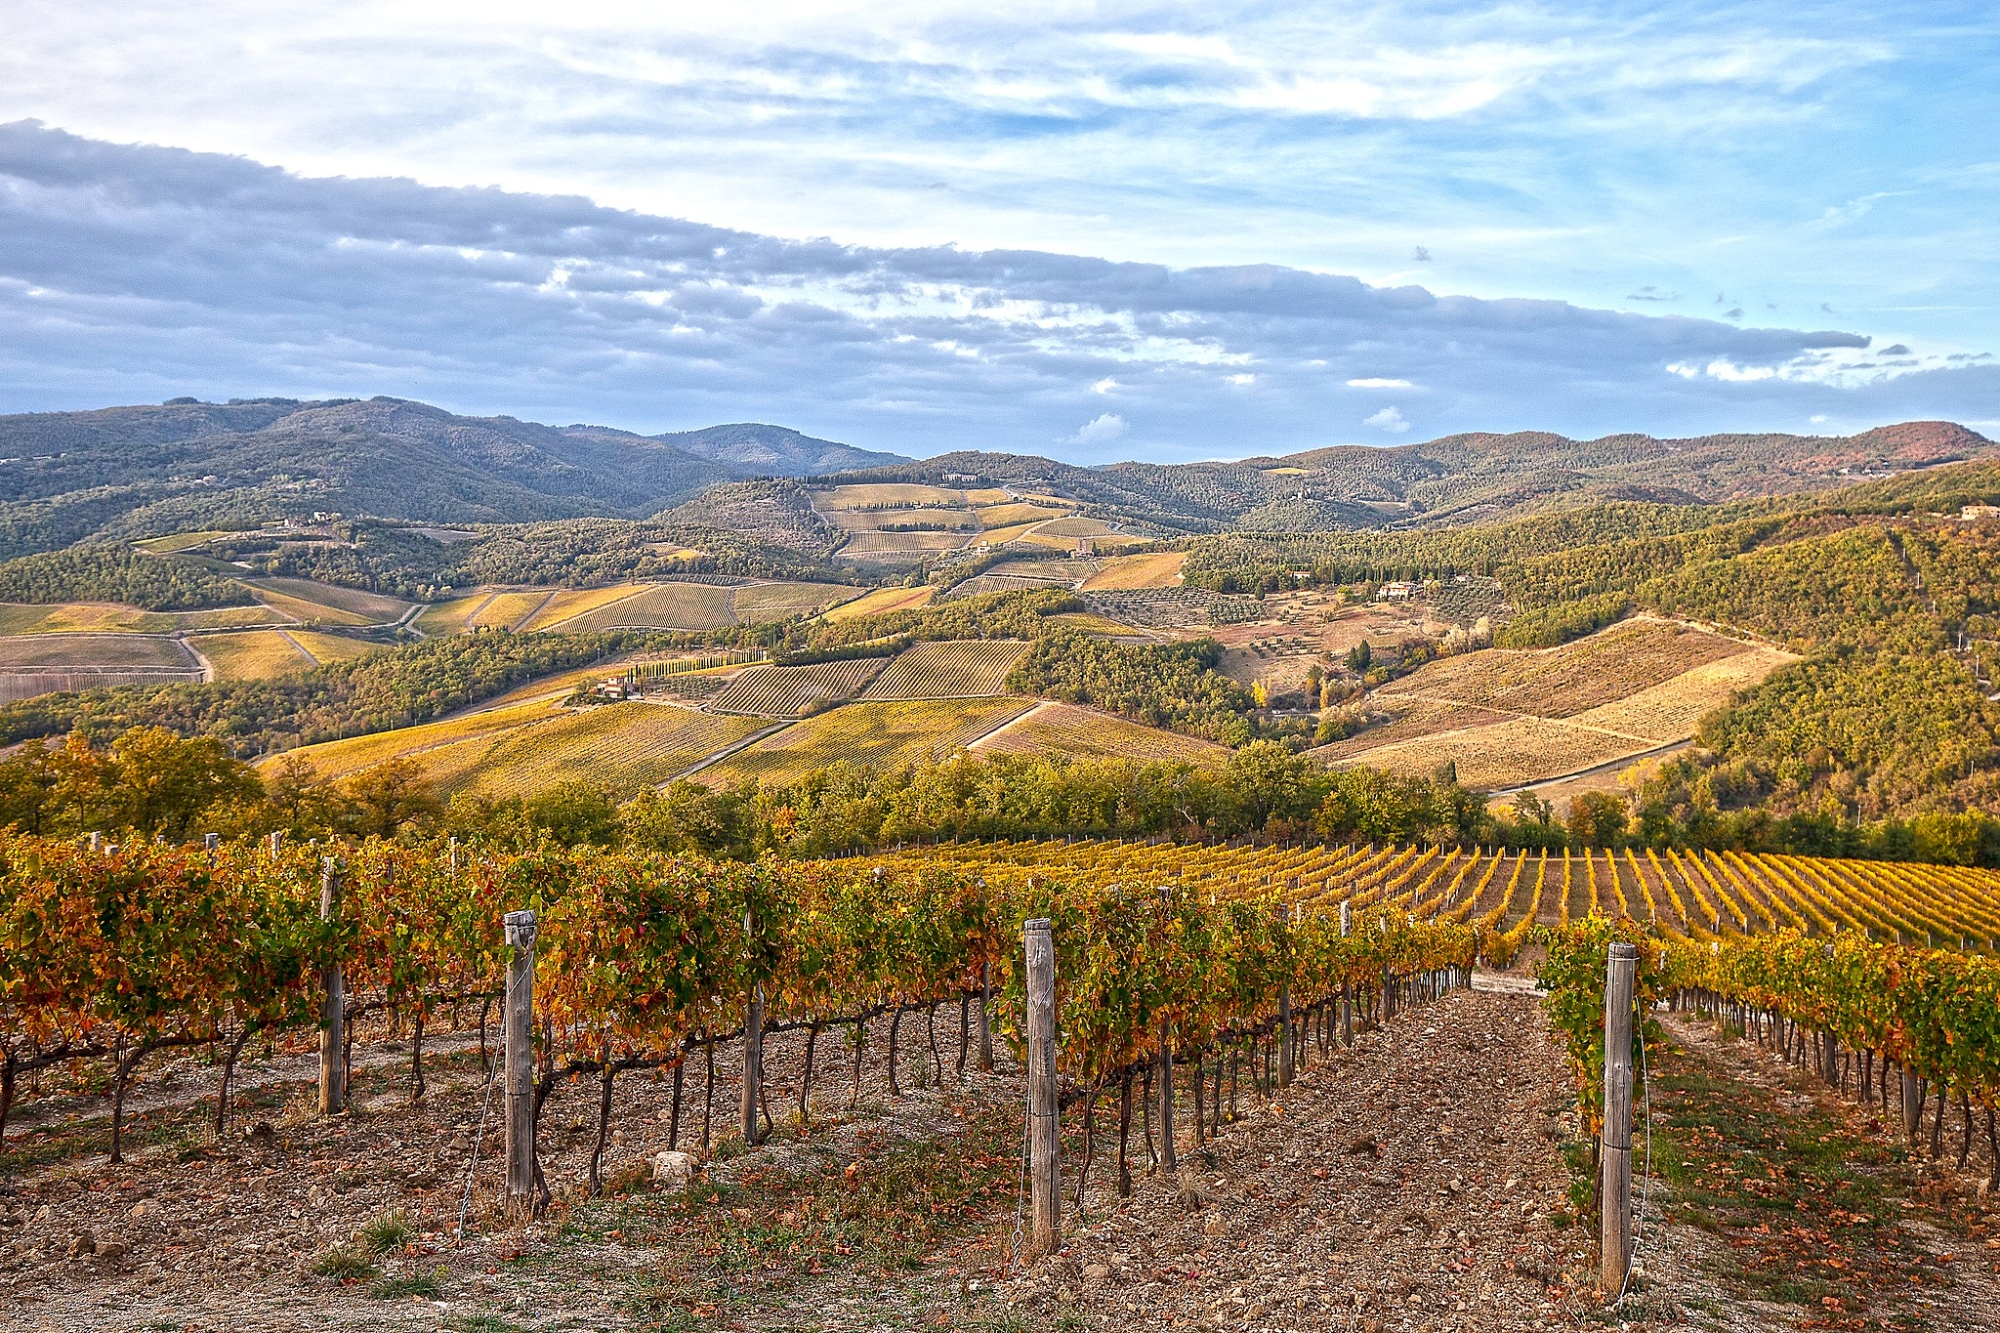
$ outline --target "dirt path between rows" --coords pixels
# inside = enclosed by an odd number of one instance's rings
[[[1535,999],[1517,993],[1460,992],[1396,1020],[1315,1066],[1268,1107],[1254,1109],[1207,1152],[1194,1155],[1177,1180],[1147,1177],[1123,1208],[1099,1188],[1086,1227],[1064,1252],[1005,1289],[1005,1299],[1058,1327],[1208,1326],[1260,1330],[1527,1330],[1566,1326],[1591,1307],[1588,1236],[1559,1224],[1569,1177],[1559,1152],[1567,1076]]]
[[[775,1142],[744,1155],[722,1137],[734,1114],[734,1052],[719,1052],[715,1160],[692,1188],[667,1194],[644,1185],[645,1163],[665,1144],[671,1081],[621,1080],[607,1169],[619,1190],[587,1201],[577,1189],[594,1135],[594,1084],[561,1087],[544,1117],[542,1160],[559,1197],[555,1214],[525,1230],[506,1228],[495,1214],[490,1160],[482,1164],[466,1243],[451,1237],[480,1084],[476,1050],[441,1040],[425,1104],[410,1109],[393,1043],[380,1043],[356,1075],[361,1114],[327,1123],[310,1114],[302,1064],[249,1077],[241,1123],[261,1131],[217,1140],[197,1127],[201,1106],[155,1109],[131,1165],[111,1170],[100,1154],[31,1164],[0,1185],[0,1329],[165,1330],[417,1329],[480,1333],[549,1329],[1077,1330],[1141,1325],[1269,1330],[1526,1330],[1569,1326],[1594,1307],[1589,1236],[1564,1224],[1567,1077],[1534,997],[1515,990],[1453,994],[1315,1056],[1297,1083],[1266,1104],[1243,1088],[1220,1139],[1197,1151],[1184,1124],[1185,1172],[1148,1175],[1135,1124],[1135,1195],[1114,1197],[1115,1117],[1099,1109],[1099,1161],[1063,1252],[1010,1277],[1022,1086],[1007,1060],[996,1075],[958,1074],[956,1005],[937,1012],[937,1062],[921,1012],[904,1019],[900,1097],[885,1082],[886,1019],[874,1026],[855,1110],[851,1048],[823,1038],[813,1125],[787,1125],[803,1052],[794,1034],[769,1043]],[[312,1272],[315,1262],[379,1218],[401,1214],[410,1231],[373,1260],[374,1272],[343,1279]],[[700,1060],[684,1086],[682,1147],[699,1143]],[[82,1232],[114,1255],[72,1254]]]

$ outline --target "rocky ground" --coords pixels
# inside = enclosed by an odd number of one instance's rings
[[[2000,1327],[1989,1219],[1973,1175],[1902,1152],[1891,1134],[1764,1052],[1675,1019],[1655,1080],[1657,1181],[1639,1291],[1615,1314],[1595,1298],[1591,1236],[1569,1222],[1569,1079],[1534,999],[1514,978],[1482,979],[1482,990],[1455,994],[1321,1052],[1293,1086],[1264,1101],[1242,1086],[1233,1120],[1199,1149],[1184,1125],[1180,1173],[1151,1172],[1135,1122],[1132,1197],[1115,1195],[1115,1110],[1100,1102],[1098,1153],[1080,1208],[1067,1180],[1065,1249],[1023,1271],[1013,1268],[1022,1085],[1003,1055],[998,1074],[958,1073],[957,1010],[938,1011],[936,1064],[922,1015],[905,1018],[900,1096],[885,1080],[886,1021],[874,1026],[857,1097],[848,1042],[822,1038],[811,1122],[794,1117],[804,1042],[790,1034],[771,1041],[773,1140],[747,1153],[734,1135],[735,1053],[720,1051],[708,1159],[685,1189],[654,1188],[649,1163],[667,1143],[671,1079],[621,1078],[602,1197],[584,1195],[597,1089],[589,1079],[559,1088],[543,1118],[542,1160],[557,1200],[548,1218],[511,1228],[496,1210],[497,1125],[489,1125],[463,1239],[456,1229],[484,1085],[475,1035],[434,1037],[427,1097],[410,1105],[406,1047],[383,1039],[358,1049],[357,1112],[328,1122],[310,1110],[311,1056],[279,1056],[245,1070],[245,1100],[228,1135],[206,1128],[215,1071],[190,1061],[140,1090],[129,1164],[111,1169],[102,1154],[103,1098],[39,1099],[12,1125],[0,1173],[0,1328],[28,1330],[561,1329],[878,1329],[1081,1330],[1153,1326],[1258,1330],[1527,1330],[1602,1323],[1644,1329]],[[680,1147],[700,1150],[704,1079],[698,1057],[685,1080]],[[1080,1116],[1070,1115],[1065,1162],[1081,1160]]]

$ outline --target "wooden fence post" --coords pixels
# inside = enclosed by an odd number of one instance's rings
[[[534,1091],[532,1046],[534,957],[538,918],[532,910],[507,912],[503,919],[506,942],[513,950],[507,974],[503,1014],[503,1047],[505,1066],[505,1203],[510,1217],[532,1211],[535,1170],[533,1096]]]
[[[1340,1017],[1343,1044],[1351,1048],[1353,1044],[1352,1001],[1352,983],[1344,980],[1341,988]],[[1343,900],[1340,905],[1339,919],[1341,936],[1346,939],[1351,933],[1350,900]]]
[[[982,962],[980,972],[980,997],[978,1031],[978,1068],[981,1072],[992,1073],[994,1068],[990,1013],[992,995],[989,963]]]
[[[1629,1270],[1631,1238],[1631,1159],[1632,1073],[1631,1056],[1637,948],[1628,942],[1611,943],[1607,963],[1604,1018],[1605,1045],[1604,1114],[1600,1145],[1602,1170],[1601,1290],[1615,1297],[1623,1292]]]
[[[1026,1023],[1029,1088],[1030,1191],[1033,1222],[1029,1258],[1038,1258],[1055,1250],[1059,1242],[1061,1219],[1055,1005],[1055,963],[1050,920],[1033,918],[1023,926],[1026,961]]]
[[[746,998],[744,1022],[744,1054],[740,1110],[742,1136],[746,1146],[754,1146],[758,1141],[757,1118],[762,1090],[763,1052],[764,999],[761,985],[754,985]]]
[[[324,1116],[340,1113],[346,1106],[345,1033],[345,1001],[343,972],[338,957],[328,960],[321,974],[323,996],[320,1026],[319,1064],[319,1110]],[[338,921],[340,915],[341,873],[337,858],[323,857],[320,908],[322,922]]]

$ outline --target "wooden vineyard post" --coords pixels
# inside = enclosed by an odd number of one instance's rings
[[[1352,982],[1344,980],[1341,987],[1340,1017],[1343,1045],[1351,1048],[1353,1044],[1352,1001]],[[1350,902],[1344,899],[1340,905],[1339,919],[1340,933],[1343,939],[1351,935],[1351,921]]]
[[[533,910],[507,912],[503,919],[506,942],[513,950],[507,973],[503,1017],[503,1056],[505,1064],[505,1204],[510,1217],[532,1211],[534,1180],[533,1056],[532,1043],[534,962],[537,919]]]
[[[761,983],[754,983],[746,996],[743,1027],[744,1049],[740,1112],[740,1126],[745,1147],[757,1145],[757,1116],[762,1093],[764,1001]],[[751,913],[746,910],[742,921],[746,937],[753,936],[754,922]]]
[[[1050,920],[1041,918],[1027,921],[1023,929],[1026,960],[1026,1023],[1029,1095],[1030,1206],[1033,1220],[1029,1259],[1038,1258],[1057,1248],[1061,1219],[1055,1013],[1055,963]]]
[[[1601,1228],[1601,1290],[1609,1296],[1622,1295],[1629,1271],[1631,1235],[1631,1144],[1632,1078],[1631,1057],[1636,959],[1636,947],[1629,943],[1615,942],[1610,945],[1606,978],[1604,1021],[1605,1026],[1604,1113],[1601,1140],[1602,1185]]]
[[[746,1147],[757,1144],[757,1116],[760,1103],[763,1066],[762,1059],[762,1042],[764,1018],[763,994],[761,985],[754,985],[746,998],[744,1024],[744,1062],[740,1106],[742,1135]]]
[[[1901,1069],[1901,1096],[1902,1116],[1908,1140],[1912,1143],[1916,1142],[1922,1128],[1924,1098],[1920,1080],[1904,1065]]]
[[[319,1054],[319,1109],[322,1115],[338,1114],[345,1109],[346,1094],[344,1026],[345,1012],[344,978],[339,960],[332,957],[321,971],[322,997]],[[338,861],[330,856],[323,859],[320,907],[320,917],[323,922],[337,921],[340,915],[341,875]]]
[[[992,996],[989,964],[982,961],[980,969],[980,998],[978,1028],[978,1068],[980,1072],[991,1073],[994,1067],[992,1046],[990,1013]]]
[[[272,831],[269,835],[268,839],[269,853],[274,860],[281,855],[283,844],[283,831]]]
[[[1178,1165],[1174,1128],[1174,1080],[1172,1034],[1172,1024],[1163,1018],[1159,1026],[1158,1058],[1159,1062],[1159,1107],[1162,1168],[1168,1173],[1176,1172]]]
[[[1290,992],[1288,986],[1280,991],[1278,1014],[1279,1060],[1278,1085],[1287,1088],[1293,1080],[1292,1017]],[[1289,920],[1289,907],[1281,905],[1278,912],[1281,940]]]
[[[211,832],[203,835],[204,850],[211,853],[219,849],[220,835]]]

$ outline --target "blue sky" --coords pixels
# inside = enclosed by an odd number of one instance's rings
[[[75,407],[167,397],[395,393],[461,410],[662,430],[749,418],[906,453],[981,446],[1091,461],[1234,456],[1344,442],[1403,442],[1461,430],[1841,432],[1910,417],[1948,417],[2000,432],[2000,132],[2000,19],[1976,5],[1006,5],[730,6],[188,3],[154,14],[91,0],[14,0],[0,77],[0,411]]]

